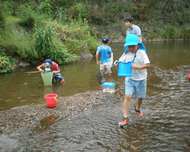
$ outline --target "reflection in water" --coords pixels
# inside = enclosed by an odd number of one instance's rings
[[[35,131],[41,132],[42,131],[47,129],[48,127],[56,122],[58,118],[59,117],[54,114],[52,114],[40,120],[40,124],[35,127],[34,130]]]

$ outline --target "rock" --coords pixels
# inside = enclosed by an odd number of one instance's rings
[[[80,54],[80,60],[83,61],[88,61],[92,60],[93,56],[90,52],[86,51],[82,52]]]
[[[29,66],[30,66],[30,64],[26,62],[22,61],[21,60],[18,64],[19,67],[24,67],[22,68]]]

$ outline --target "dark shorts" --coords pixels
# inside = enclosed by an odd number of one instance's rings
[[[62,73],[56,73],[53,78],[55,82],[56,82],[64,80],[64,77],[60,74]]]

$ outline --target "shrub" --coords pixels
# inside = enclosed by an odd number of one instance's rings
[[[34,41],[32,35],[23,31],[24,30],[19,30],[10,29],[8,28],[3,34],[1,38],[0,36],[0,45],[4,48],[6,48],[12,56],[16,56],[22,59],[31,61],[29,60],[35,59],[37,58],[37,54],[35,50],[34,49]]]
[[[60,63],[61,64],[63,64],[75,61],[78,59],[78,56],[74,54],[68,52],[64,45],[61,42],[56,36],[55,31],[52,27],[47,27],[47,29],[38,28],[36,31],[35,40],[35,48],[38,54],[38,57],[41,58],[45,59],[46,58],[50,58]]]
[[[187,28],[183,28],[181,32],[181,37],[185,39],[190,39],[190,28],[186,27]]]
[[[19,24],[19,25],[23,27],[28,31],[30,31],[34,28],[35,24],[35,19],[34,18],[30,16],[31,17],[27,17],[27,18],[20,21]]]
[[[6,73],[11,72],[14,68],[14,64],[13,60],[9,57],[2,53],[0,53],[0,73]]]
[[[75,19],[84,19],[88,17],[88,11],[86,5],[82,3],[76,3],[76,4],[69,8],[67,12],[68,18]]]
[[[50,57],[52,51],[55,50],[55,45],[53,41],[53,35],[54,33],[52,28],[50,27],[46,28],[48,29],[36,28],[35,39],[35,49],[37,52],[39,57],[44,57],[42,58]]]
[[[5,27],[5,19],[0,9],[0,29],[4,29]]]
[[[171,39],[178,38],[179,38],[179,32],[178,34],[179,31],[173,26],[166,26],[162,32],[161,34],[163,38]]]
[[[46,14],[49,16],[51,16],[53,12],[52,11],[52,7],[51,0],[44,0],[40,2],[39,9],[41,13]]]

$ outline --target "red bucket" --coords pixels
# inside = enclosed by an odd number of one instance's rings
[[[46,95],[45,94],[44,98],[46,102],[46,106],[49,108],[55,108],[57,104],[57,99],[58,95],[55,93],[50,93]]]

